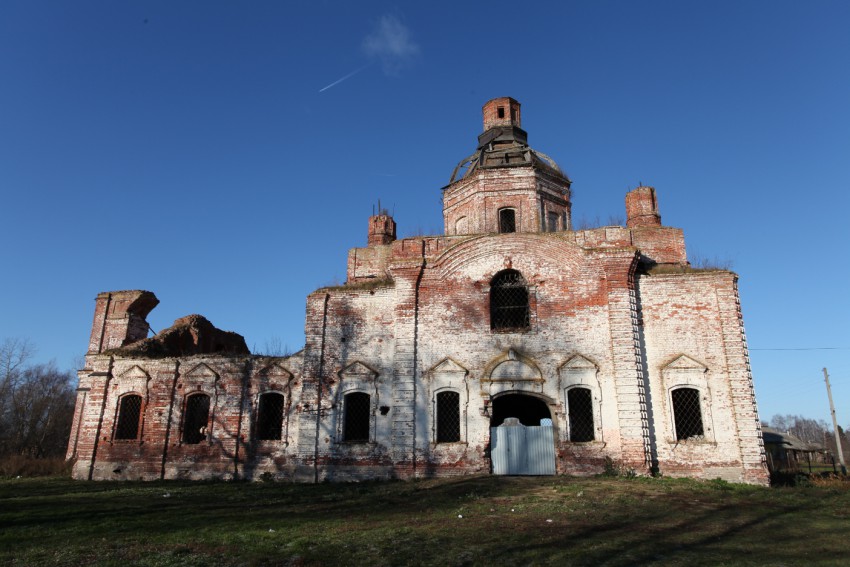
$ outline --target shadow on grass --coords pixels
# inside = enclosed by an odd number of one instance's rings
[[[99,548],[96,562],[119,564],[125,555],[152,559],[163,554],[193,561],[200,556],[221,564],[284,564],[289,560],[306,564],[503,564],[588,564],[621,565],[656,563],[729,564],[818,563],[811,550],[820,549],[827,559],[850,551],[842,532],[847,521],[848,492],[813,489],[763,489],[671,480],[574,479],[562,477],[512,478],[486,476],[457,479],[308,485],[218,482],[92,483],[57,480],[0,481],[0,559],[36,564],[53,564],[41,554],[60,549],[78,562]]]

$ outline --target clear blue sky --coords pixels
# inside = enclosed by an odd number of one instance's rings
[[[840,1],[554,2],[549,5],[515,2],[145,2],[8,0],[0,6],[0,266],[0,337],[28,337],[39,347],[39,358],[70,368],[86,347],[97,292],[148,288],[162,300],[148,319],[157,331],[190,312],[204,314],[218,327],[244,334],[249,347],[261,348],[276,336],[295,351],[302,346],[305,296],[316,287],[344,280],[347,248],[365,245],[367,218],[377,200],[394,211],[401,235],[442,232],[440,193],[457,162],[474,150],[485,100],[510,95],[523,103],[523,121],[531,145],[555,159],[574,181],[574,222],[624,216],[624,193],[641,182],[657,187],[663,223],[684,228],[689,255],[730,262],[738,273],[761,417],[787,413],[829,419],[821,367],[830,369],[840,423],[850,426],[850,224],[850,3]],[[830,348],[844,350],[763,350]]]

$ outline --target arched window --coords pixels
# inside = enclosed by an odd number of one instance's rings
[[[529,306],[529,293],[524,278],[517,270],[504,270],[496,275],[491,282],[490,291],[490,302],[491,330],[498,331],[513,331],[526,330],[530,327]]]
[[[198,444],[207,438],[207,430],[209,418],[210,398],[205,394],[192,394],[186,400],[183,423],[183,442],[187,444]]]
[[[591,390],[587,388],[576,387],[568,390],[567,395],[569,423],[569,436],[571,442],[586,442],[593,441],[595,437],[594,432],[593,406]]]
[[[284,411],[284,395],[274,392],[269,392],[260,396],[259,400],[256,427],[257,425],[256,433],[258,440],[280,440],[282,437],[282,431]]]
[[[699,390],[692,388],[676,388],[671,393],[676,439],[683,440],[703,436],[704,434]]]
[[[461,440],[460,429],[460,396],[458,392],[450,391],[437,393],[436,400],[436,439],[437,443],[443,443],[458,442]]]
[[[370,405],[370,395],[360,392],[352,392],[344,396],[343,413],[343,440],[349,442],[368,442],[369,438],[371,410]]]
[[[511,233],[516,232],[516,216],[515,209],[509,208],[504,208],[499,210],[499,233]]]
[[[142,396],[134,394],[127,394],[120,398],[118,412],[118,417],[115,428],[115,433],[114,438],[120,440],[131,440],[138,439],[140,430],[142,403]]]
[[[468,219],[466,216],[462,216],[455,221],[455,234],[459,235],[468,233]]]

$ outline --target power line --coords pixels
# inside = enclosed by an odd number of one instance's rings
[[[850,347],[812,347],[810,348],[749,348],[750,351],[804,351],[827,350],[850,350]]]

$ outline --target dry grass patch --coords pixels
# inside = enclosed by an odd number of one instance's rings
[[[21,479],[0,481],[0,563],[14,565],[402,565],[735,565],[846,564],[850,550],[846,533],[850,496],[845,484],[774,489],[684,480],[636,478],[504,477],[481,476],[454,479],[350,484],[297,485],[281,483],[93,483],[54,479]]]

